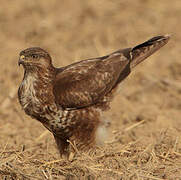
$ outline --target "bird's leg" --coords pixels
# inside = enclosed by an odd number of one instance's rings
[[[58,136],[54,135],[55,140],[57,145],[57,147],[59,151],[60,155],[62,158],[66,158],[67,160],[69,152],[68,147],[69,149],[69,143],[68,143],[66,138],[61,138]]]
[[[73,135],[70,138],[70,152],[71,150],[76,153],[80,151],[86,151],[88,152],[92,146],[93,147],[96,143],[96,132],[98,127],[100,123],[100,114],[98,110],[93,108],[85,108],[87,109],[82,109],[78,111],[76,111],[77,125],[74,129]]]
[[[70,152],[76,153],[80,153],[82,151],[89,151],[91,147],[93,147],[95,144],[95,137],[96,133],[97,125],[90,123],[82,123],[79,129],[78,127],[77,130],[74,134],[74,135],[70,137]]]

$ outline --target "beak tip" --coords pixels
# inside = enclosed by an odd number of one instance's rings
[[[26,56],[22,55],[19,57],[18,65],[19,67],[22,63],[23,64],[25,57]]]
[[[19,67],[22,63],[19,59],[18,64]]]

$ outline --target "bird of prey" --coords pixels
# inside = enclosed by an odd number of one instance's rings
[[[157,36],[147,41],[132,48],[121,49],[103,57],[94,58],[80,61],[64,67],[57,68],[53,66],[51,57],[48,52],[38,47],[28,48],[20,52],[18,64],[23,66],[24,70],[24,76],[18,91],[18,95],[19,101],[25,113],[40,122],[53,134],[59,151],[61,155],[69,154],[71,150],[70,142],[74,143],[79,151],[85,151],[96,145],[101,129],[106,124],[102,116],[102,111],[109,109],[109,104],[112,99],[119,84],[129,75],[133,68],[155,52],[167,43],[169,39],[168,35],[163,36]]]

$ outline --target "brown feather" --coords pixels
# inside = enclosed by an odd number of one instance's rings
[[[110,56],[102,60],[98,59],[82,61],[72,66],[65,68],[65,70],[57,74],[55,79],[54,86],[54,93],[57,103],[64,108],[81,108],[89,106],[98,103],[108,93],[109,93],[117,81],[121,73],[126,66],[129,62],[129,60],[125,58],[122,54],[117,53]]]

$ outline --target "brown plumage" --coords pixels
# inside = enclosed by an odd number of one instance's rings
[[[169,36],[157,36],[133,48],[129,48],[117,51],[109,55],[102,57],[84,60],[61,68],[55,68],[52,64],[51,56],[44,50],[38,47],[29,48],[24,50],[20,53],[19,64],[22,64],[24,68],[24,77],[18,92],[19,101],[26,114],[39,121],[53,134],[59,150],[60,154],[67,154],[70,150],[68,140],[75,144],[79,150],[86,150],[95,145],[98,140],[99,129],[105,126],[106,122],[101,119],[101,111],[107,110],[109,108],[109,104],[119,83],[126,78],[134,67],[167,43],[169,39]]]

